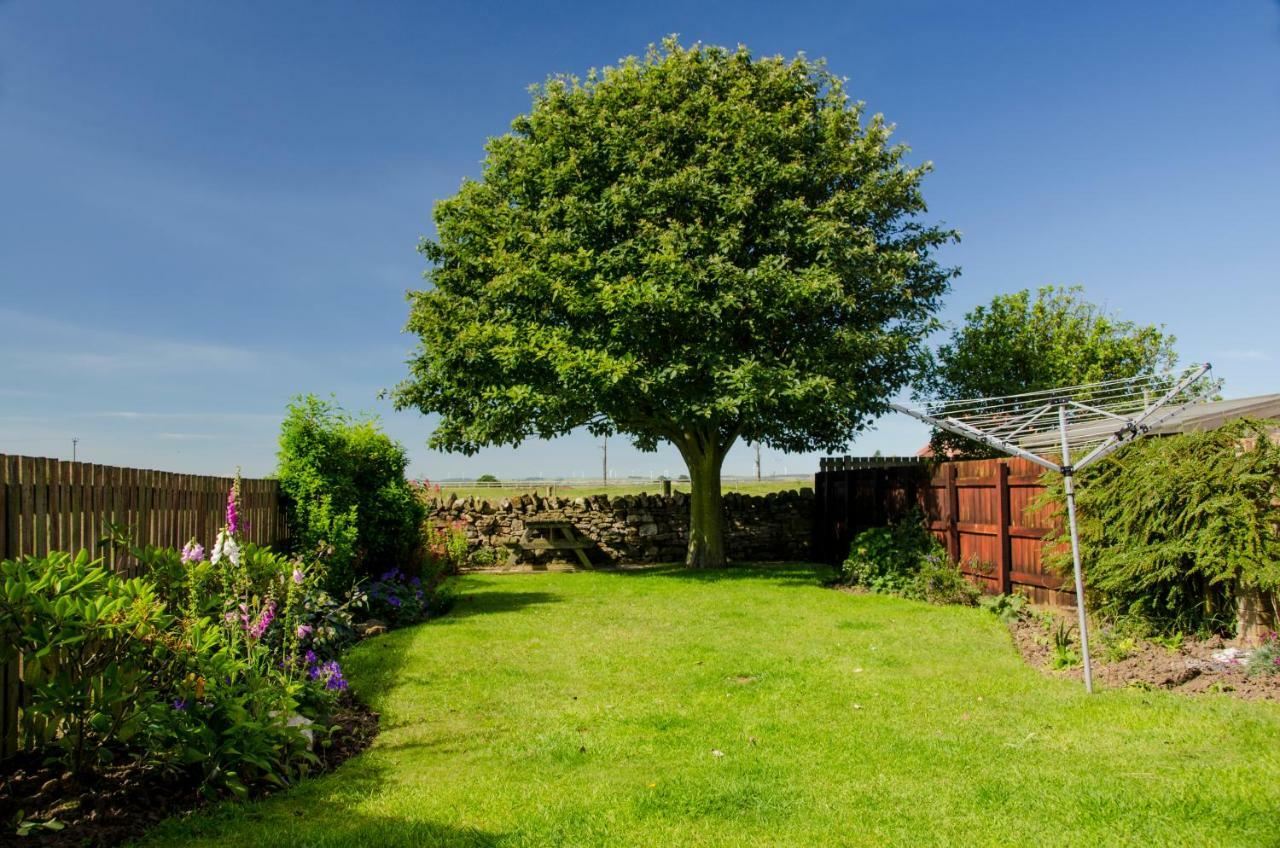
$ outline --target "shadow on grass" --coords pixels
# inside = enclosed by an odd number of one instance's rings
[[[766,563],[749,562],[732,564],[728,567],[717,569],[690,569],[681,564],[665,564],[648,567],[623,567],[600,572],[627,578],[673,578],[691,582],[710,583],[743,580],[762,580],[781,586],[816,586],[830,580],[835,575],[831,568],[823,564],[790,562]]]
[[[535,605],[561,602],[562,598],[554,593],[539,591],[524,591],[518,592],[478,589],[473,586],[464,586],[462,592],[450,611],[432,622],[436,627],[473,616],[516,611]]]
[[[410,660],[414,628],[404,628],[360,642],[348,651],[343,662],[352,683],[352,691],[361,701],[376,708],[382,697],[401,682],[405,670]]]
[[[419,848],[434,846],[453,848],[488,848],[502,843],[502,836],[484,830],[416,818],[410,809],[399,815],[368,815],[357,809],[358,804],[377,792],[379,784],[357,779],[337,795],[325,797],[321,811],[315,798],[307,807],[299,797],[244,804],[225,804],[204,814],[164,822],[148,833],[141,846],[185,845],[192,842],[276,847],[320,845],[336,848],[364,846]]]

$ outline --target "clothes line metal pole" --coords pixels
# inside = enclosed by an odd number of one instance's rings
[[[1062,466],[1072,548],[1074,577],[1085,686],[1088,693],[1092,694],[1093,690],[1090,653],[1087,630],[1087,617],[1083,584],[1082,569],[1074,491],[1074,475],[1071,464],[1067,425],[1066,404],[1061,404],[1058,409],[1061,434]]]

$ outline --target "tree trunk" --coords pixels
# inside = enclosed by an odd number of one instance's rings
[[[692,449],[686,453],[686,461],[690,473],[691,491],[689,537],[685,566],[692,568],[720,568],[727,564],[725,549],[723,503],[721,487],[721,468],[726,451],[713,447],[702,453]]]

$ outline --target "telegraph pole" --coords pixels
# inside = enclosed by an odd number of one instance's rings
[[[72,462],[76,461],[77,453],[78,437],[72,437],[73,449],[73,455]]]

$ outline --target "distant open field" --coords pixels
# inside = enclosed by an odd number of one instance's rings
[[[494,499],[535,492],[545,494],[549,486],[554,486],[555,494],[562,497],[574,497],[601,494],[616,496],[642,493],[659,494],[662,490],[662,483],[653,481],[622,482],[605,484],[600,481],[585,480],[577,483],[570,481],[520,481],[507,485],[485,485],[472,482],[440,482],[441,494],[445,496],[454,492],[459,498],[471,496]],[[722,482],[722,491],[761,494],[813,486],[812,476],[802,478],[766,479],[759,481],[751,479],[727,479]],[[690,485],[688,481],[672,481],[672,490],[688,493]]]

